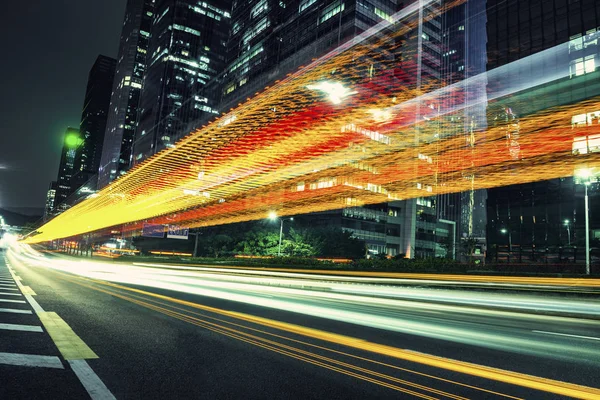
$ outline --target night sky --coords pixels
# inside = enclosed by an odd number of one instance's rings
[[[1,92],[0,97],[0,207],[28,207],[43,208],[49,183],[56,179],[62,143],[62,136],[67,126],[79,127],[88,73],[98,54],[103,54],[116,59],[126,0],[28,0],[6,2],[0,15],[0,41],[2,55],[0,61]]]

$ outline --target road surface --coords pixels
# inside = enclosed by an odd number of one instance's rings
[[[180,399],[185,398],[228,399],[360,399],[371,398],[474,399],[513,398],[546,399],[574,397],[600,399],[600,302],[592,295],[553,292],[549,294],[421,287],[400,282],[372,283],[333,277],[231,269],[118,263],[54,257],[20,245],[0,256],[0,398]]]

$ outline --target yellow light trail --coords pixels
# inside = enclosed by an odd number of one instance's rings
[[[151,304],[146,303],[114,291],[115,290],[129,292],[225,316],[249,323],[309,338],[345,346],[351,348],[428,366],[528,388],[569,397],[594,400],[600,397],[600,389],[578,385],[480,365],[397,348],[343,335],[333,333],[238,312],[225,310],[150,292],[94,279],[77,277],[60,272],[53,271],[62,278],[77,284],[137,303],[178,318],[196,322],[200,325],[213,331],[216,325]],[[400,389],[384,382],[380,381],[307,359],[261,344],[248,341],[247,337],[252,336],[240,331],[241,336],[235,338],[290,356],[361,379],[425,398],[423,394]],[[86,284],[79,281],[86,281],[114,289],[103,289]],[[235,329],[228,328],[219,332],[228,335]],[[262,338],[254,337],[264,342]]]
[[[216,225],[264,218],[270,210],[277,210],[279,215],[292,215],[369,204],[572,176],[576,167],[600,168],[600,153],[573,154],[573,143],[578,138],[600,133],[600,125],[572,126],[572,115],[600,110],[600,98],[592,98],[567,105],[548,107],[543,104],[547,97],[560,96],[564,81],[544,85],[544,94],[537,87],[491,99],[487,113],[488,127],[467,135],[464,129],[465,98],[468,94],[453,86],[445,87],[433,78],[418,85],[410,49],[403,45],[416,35],[414,15],[410,14],[401,23],[389,25],[370,37],[324,57],[255,96],[223,116],[183,138],[175,145],[146,160],[104,189],[58,216],[37,230],[38,234],[25,239],[27,243],[38,243],[124,225],[126,230],[138,230],[144,221],[161,224],[184,223],[192,227]],[[332,82],[347,89],[339,104],[332,104],[314,84]],[[517,120],[498,117],[498,111],[521,106],[532,110]]]

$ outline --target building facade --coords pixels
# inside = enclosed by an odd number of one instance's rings
[[[389,17],[401,9],[401,2],[394,0],[348,1],[310,0],[281,1],[273,0],[263,0],[241,1],[233,1],[231,34],[228,44],[228,64],[223,81],[223,100],[220,108],[224,111],[237,104],[238,100],[250,97],[267,86],[315,58],[320,57],[384,19]]]
[[[57,183],[54,202],[54,207],[55,211],[62,211],[61,206],[73,191],[72,184],[72,178],[75,172],[75,168],[76,158],[79,148],[83,145],[84,141],[79,129],[70,127],[66,129],[63,140],[63,145],[56,183]]]
[[[151,28],[154,15],[154,6],[155,0],[128,0],[120,40],[117,64],[111,95],[108,118],[102,149],[101,160],[98,169],[98,187],[102,188],[129,169],[132,157],[132,149],[138,118],[138,108],[146,70],[146,61]]]
[[[593,1],[576,1],[560,0],[519,2],[513,1],[505,2],[493,0],[487,2],[488,26],[488,69],[491,70],[534,55],[552,54],[552,61],[560,78],[551,83],[531,88],[523,95],[501,99],[488,110],[488,122],[505,127],[510,145],[507,149],[514,160],[526,159],[528,153],[519,144],[519,120],[547,108],[572,104],[598,96],[600,92],[600,72],[598,68],[600,61],[600,3]],[[488,190],[487,216],[488,259],[498,262],[521,263],[585,263],[585,226],[584,189],[574,178],[564,178],[496,188]],[[598,124],[599,110],[581,109],[566,117],[575,129]],[[575,139],[573,145],[573,157],[600,149],[592,144],[586,135]],[[596,207],[590,206],[590,226],[592,239],[600,237],[600,222]],[[590,204],[599,201],[596,184],[589,186]],[[528,95],[534,101],[519,101],[520,97]]]
[[[43,218],[45,222],[51,217],[54,211],[55,205],[56,194],[58,186],[57,181],[52,181],[49,186],[47,193],[45,206]]]
[[[483,139],[487,128],[487,105],[485,80],[478,77],[485,76],[487,59],[486,0],[468,0],[448,9],[442,16],[442,79],[444,86],[455,86],[463,96],[449,95],[441,99],[446,109],[456,108],[459,110],[446,116],[445,129],[454,135],[463,137],[460,147],[476,150],[475,146],[477,142]],[[447,194],[437,196],[437,216],[442,219],[455,221],[458,241],[477,238],[485,243],[487,189],[474,190],[478,177],[472,173],[464,173],[462,178],[470,182],[473,189],[464,192]],[[438,186],[444,186],[447,182],[439,181]],[[452,160],[457,165],[462,160]],[[440,164],[441,168],[448,167]]]
[[[140,104],[138,123],[135,136],[133,166],[161,150],[173,146],[176,141],[188,133],[191,122],[205,118],[205,115],[216,115],[215,101],[203,94],[202,88],[223,70],[226,60],[226,46],[230,23],[230,1],[156,0],[154,15],[147,55],[147,68]]]
[[[96,190],[98,169],[100,165],[109,109],[110,100],[116,65],[116,59],[100,55],[96,60],[89,73],[84,101],[80,126],[80,132],[83,143],[77,149],[71,185],[73,191],[83,185],[89,185],[90,190]]]
[[[390,0],[328,1],[306,0],[283,2],[268,0],[234,1],[232,11],[232,29],[228,47],[228,65],[223,78],[223,98],[220,109],[225,111],[290,73],[333,50],[382,21],[392,21],[394,14],[413,3]],[[352,232],[355,237],[365,240],[370,255],[386,256],[428,257],[445,256],[447,252],[442,243],[455,242],[455,222],[436,216],[436,198],[424,198],[310,214],[317,224],[333,226]],[[407,27],[401,36],[397,35],[382,50],[375,44],[371,52],[384,54],[386,67],[394,65],[396,75],[403,77],[402,84],[414,90],[428,90],[441,84],[442,68],[442,33],[441,2],[434,0],[396,24],[396,29],[403,26]],[[372,39],[379,42],[385,35],[383,31]],[[376,70],[383,66],[373,64],[371,69]],[[417,183],[425,187],[435,183]],[[415,121],[421,116],[415,115]]]

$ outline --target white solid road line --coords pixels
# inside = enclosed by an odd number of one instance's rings
[[[25,304],[26,302],[27,301],[19,300],[14,300],[4,299],[0,299],[0,302],[17,303]]]
[[[0,330],[9,330],[18,331],[39,332],[43,332],[42,328],[39,326],[28,325],[8,324],[4,323],[0,323]]]
[[[7,313],[26,314],[32,314],[31,310],[15,309],[4,308],[0,308],[0,313]]]
[[[90,396],[92,400],[117,400],[114,396],[85,360],[69,360],[68,362]]]
[[[61,369],[65,369],[59,358],[55,356],[49,356],[35,355],[12,353],[4,353],[0,352],[0,364],[20,366],[37,367]]]
[[[532,332],[547,334],[551,335],[562,336],[578,338],[600,341],[600,338],[587,336],[569,334],[553,332],[545,331],[533,330]]]

